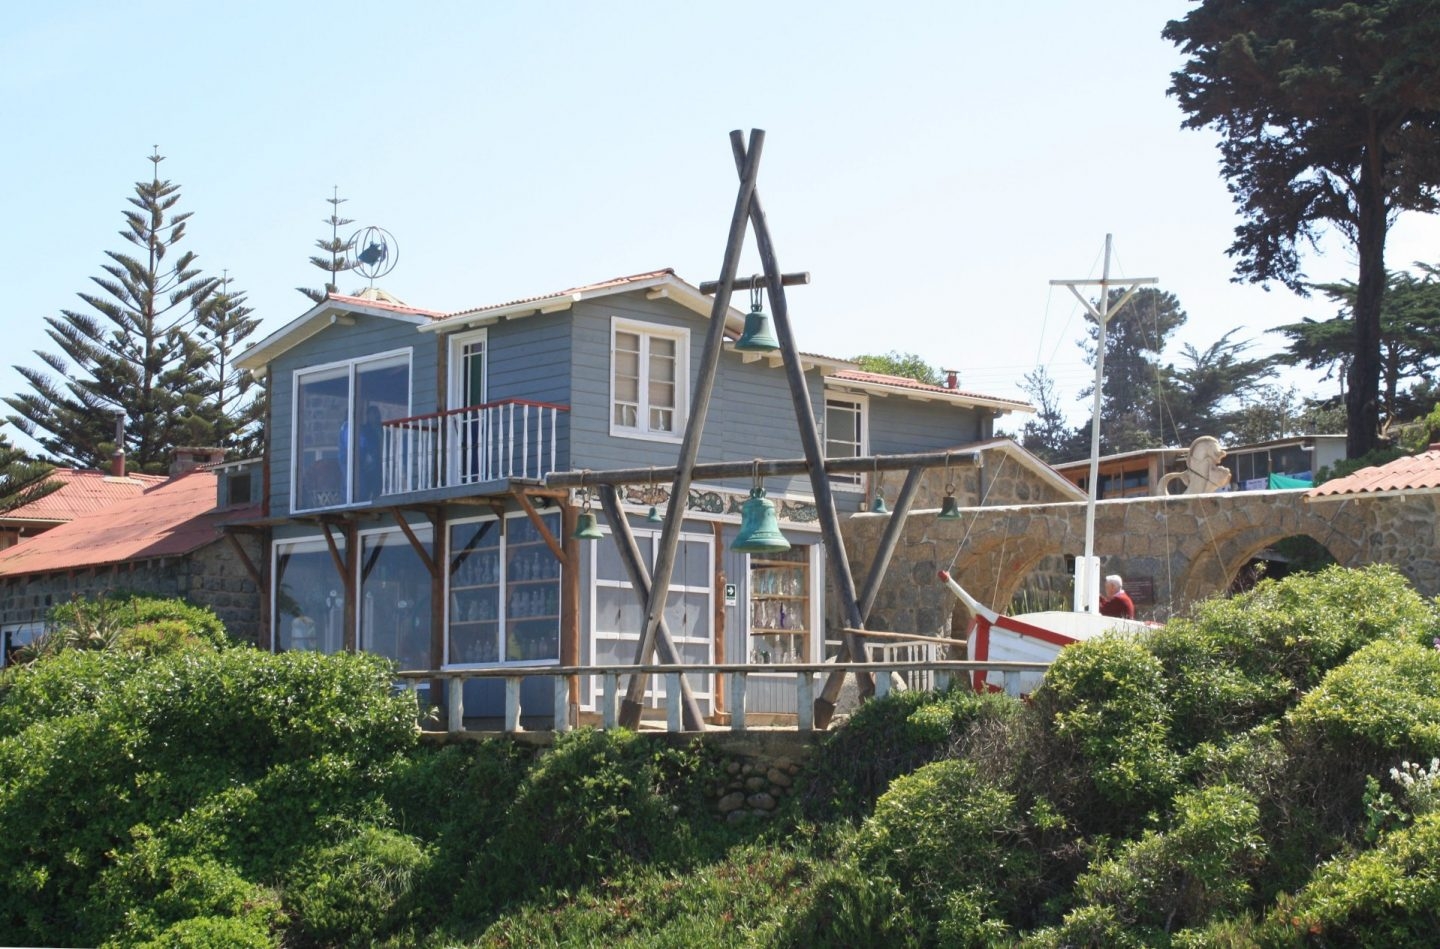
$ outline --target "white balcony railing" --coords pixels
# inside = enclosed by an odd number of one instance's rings
[[[549,403],[512,399],[430,414],[392,420],[384,423],[382,495],[390,495],[454,487],[515,478],[540,479],[557,467],[558,417],[569,408]]]

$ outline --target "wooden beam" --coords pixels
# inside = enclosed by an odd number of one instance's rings
[[[818,466],[804,459],[753,460],[694,464],[689,469],[690,479],[697,480],[748,478],[757,472],[762,478],[812,473],[817,468],[827,474],[847,473],[868,474],[879,471],[907,471],[916,467],[979,467],[981,462],[979,450],[959,448],[947,451],[830,459],[822,459]],[[639,468],[553,472],[546,476],[546,486],[572,488],[588,485],[648,483],[653,480],[673,480],[679,468]]]
[[[438,562],[418,539],[416,535],[400,511],[396,509],[391,509],[394,519],[431,577],[435,578],[440,575]],[[432,522],[432,537],[435,537],[435,533]]]
[[[758,286],[764,287],[767,277],[762,273],[753,275],[749,277],[738,277],[733,280],[731,285],[733,290],[740,290],[749,291]],[[781,280],[783,286],[808,285],[811,281],[811,276],[809,272],[799,272],[782,275]],[[720,287],[720,281],[705,281],[700,283],[698,288],[703,295],[714,295]]]
[[[556,539],[545,523],[542,517],[534,507],[527,496],[521,492],[514,495],[517,503],[523,510],[557,561],[564,564],[566,559],[561,543]]]
[[[245,570],[262,594],[264,593],[264,583],[260,573],[234,533],[226,531],[224,536],[240,560]]]

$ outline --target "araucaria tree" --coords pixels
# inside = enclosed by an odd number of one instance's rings
[[[10,443],[4,433],[0,430],[0,512],[5,512],[33,502],[60,488],[62,483],[49,479],[53,466],[32,460],[21,450]]]
[[[310,263],[317,268],[328,273],[324,289],[295,288],[316,304],[323,302],[329,294],[337,292],[339,274],[353,269],[354,264],[349,255],[354,246],[354,237],[341,239],[340,228],[354,221],[340,216],[339,206],[347,200],[338,198],[338,185],[332,193],[332,198],[326,201],[332,205],[331,216],[324,222],[331,226],[331,235],[328,239],[322,238],[316,240],[316,248],[323,253],[310,256]]]
[[[256,456],[261,449],[260,430],[266,406],[262,391],[250,374],[236,366],[235,361],[245,342],[259,326],[260,321],[246,304],[244,292],[232,292],[228,273],[212,293],[198,306],[195,337],[191,345],[202,346],[209,353],[200,375],[208,385],[195,387],[200,398],[197,410],[188,413],[186,439],[187,444],[220,447],[240,457]]]
[[[1189,57],[1182,70],[1173,74],[1170,91],[1186,114],[1185,127],[1215,129],[1220,135],[1223,174],[1243,219],[1228,252],[1235,260],[1236,280],[1264,283],[1276,279],[1298,293],[1306,290],[1299,257],[1303,243],[1313,246],[1327,227],[1338,229],[1354,246],[1359,263],[1354,312],[1354,357],[1349,366],[1346,398],[1349,457],[1361,457],[1379,445],[1380,317],[1386,282],[1384,254],[1387,230],[1399,211],[1435,211],[1440,183],[1440,20],[1434,0],[1203,0],[1182,19],[1168,22],[1162,34]]]
[[[158,178],[159,153],[149,156],[154,168],[151,182],[137,182],[120,235],[134,247],[132,252],[109,251],[104,276],[91,278],[101,291],[77,294],[94,311],[63,310],[59,317],[47,317],[47,334],[62,353],[37,353],[55,375],[29,367],[15,366],[33,390],[5,400],[14,412],[9,421],[36,440],[48,455],[59,462],[88,467],[105,467],[114,451],[115,416],[126,415],[125,448],[131,467],[156,473],[167,469],[171,448],[186,443],[188,414],[206,411],[211,382],[203,369],[211,357],[211,348],[193,336],[198,310],[216,283],[194,266],[195,254],[175,249],[184,236],[188,213],[173,213],[180,196],[178,186]]]

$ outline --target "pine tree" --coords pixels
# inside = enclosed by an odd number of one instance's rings
[[[230,279],[226,272],[215,291],[198,307],[197,332],[190,344],[204,350],[206,361],[199,374],[205,385],[193,387],[192,396],[197,398],[186,419],[186,444],[219,447],[236,457],[248,457],[258,454],[260,447],[260,428],[265,412],[263,393],[249,373],[236,367],[235,361],[244,341],[254,333],[260,322],[245,303],[245,293],[230,291]]]
[[[1036,416],[1024,424],[1021,440],[1023,446],[1046,462],[1054,464],[1082,456],[1087,448],[1079,443],[1077,431],[1069,427],[1060,406],[1054,379],[1043,365],[1025,375],[1021,386],[1037,409]]]
[[[200,275],[193,252],[177,252],[190,213],[175,213],[180,187],[158,178],[159,150],[148,157],[154,167],[151,182],[137,182],[120,235],[138,250],[135,254],[108,250],[104,276],[91,278],[103,292],[77,294],[94,312],[68,310],[47,319],[47,334],[62,354],[36,352],[56,376],[29,367],[15,366],[33,390],[4,400],[16,412],[9,420],[54,459],[84,467],[106,467],[114,450],[115,415],[126,415],[125,446],[131,469],[155,472],[167,470],[171,449],[184,441],[185,415],[202,402],[205,385],[201,372],[209,353],[190,336],[199,308],[216,283]]]
[[[54,466],[32,460],[21,450],[12,445],[0,431],[0,512],[7,512],[15,508],[31,503],[60,488],[61,482],[48,480]]]
[[[331,226],[332,232],[329,240],[322,238],[316,240],[316,247],[328,256],[315,255],[310,257],[311,264],[329,275],[323,290],[300,287],[295,288],[316,304],[323,302],[329,294],[338,292],[338,275],[353,268],[350,253],[355,245],[353,237],[342,240],[339,235],[339,228],[354,222],[339,216],[339,206],[349,199],[338,199],[338,186],[336,186],[331,198],[326,201],[332,205],[331,216],[324,222]]]
[[[1163,425],[1165,407],[1174,385],[1170,373],[1159,362],[1171,334],[1189,319],[1173,294],[1145,286],[1107,323],[1104,374],[1101,384],[1101,454],[1118,453],[1163,445],[1167,433]],[[1081,342],[1093,366],[1099,329],[1091,323],[1088,340]],[[1111,311],[1125,294],[1123,290],[1111,290]],[[1093,385],[1081,393],[1081,398],[1093,398]],[[1088,421],[1084,427],[1088,440],[1090,429]]]

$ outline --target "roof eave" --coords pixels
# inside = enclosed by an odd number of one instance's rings
[[[354,315],[364,315],[422,326],[432,321],[425,316],[399,313],[392,310],[327,299],[245,350],[235,362],[239,367],[248,371],[258,379],[264,377],[269,363],[276,357],[333,325],[352,323]]]
[[[983,408],[1005,413],[1016,412],[1033,414],[1037,411],[1034,406],[1027,403],[954,392],[924,390],[849,379],[838,379],[827,383],[832,388],[846,388],[872,394],[897,396],[924,401],[934,401],[972,408]]]

